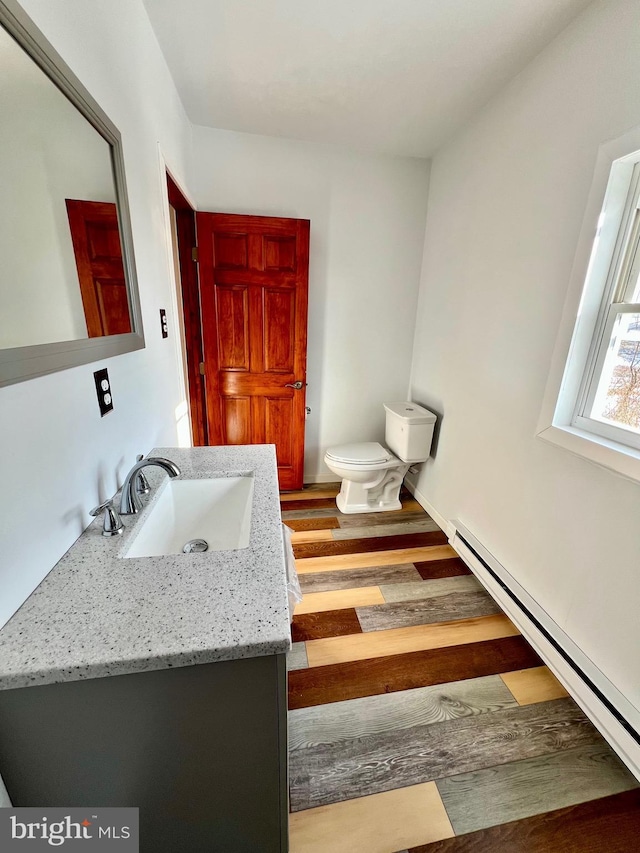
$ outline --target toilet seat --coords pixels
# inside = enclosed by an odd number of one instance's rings
[[[341,445],[329,448],[326,453],[326,457],[339,463],[345,464],[349,466],[362,466],[381,465],[396,458],[385,448],[380,444],[376,442],[365,442],[363,443],[354,443]]]

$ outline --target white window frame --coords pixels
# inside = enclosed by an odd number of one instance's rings
[[[600,147],[593,181],[583,224],[537,432],[538,437],[640,483],[640,434],[588,416],[609,342],[608,334],[619,312],[640,312],[640,306],[624,302],[620,284],[620,267],[625,261],[632,228],[639,226],[633,215],[640,191],[640,127]]]

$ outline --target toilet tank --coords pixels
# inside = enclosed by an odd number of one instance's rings
[[[435,414],[417,404],[410,402],[396,402],[383,405],[386,411],[386,424],[385,437],[388,448],[403,461],[409,463],[423,462],[429,457],[436,418]]]

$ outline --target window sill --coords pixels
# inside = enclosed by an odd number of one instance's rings
[[[562,448],[595,464],[611,471],[627,479],[640,483],[640,451],[598,436],[575,427],[564,425],[552,425],[538,433],[537,437],[547,442]]]

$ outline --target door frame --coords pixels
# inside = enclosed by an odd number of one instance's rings
[[[209,444],[206,410],[206,396],[205,380],[200,368],[203,363],[203,348],[200,294],[197,265],[197,248],[195,210],[166,169],[166,176],[168,203],[176,211],[176,231],[180,279],[178,284],[182,302],[187,368],[187,378],[192,438],[193,446],[205,446]]]

